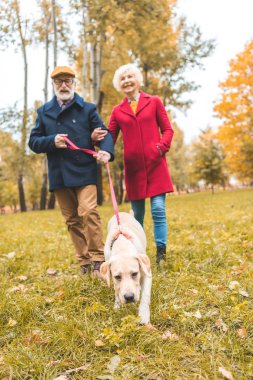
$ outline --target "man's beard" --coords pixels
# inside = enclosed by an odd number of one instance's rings
[[[65,92],[64,90],[64,92],[60,90],[55,90],[55,94],[57,98],[58,98],[62,101],[64,101],[68,100],[72,98],[74,94],[74,89],[69,89],[69,90]]]

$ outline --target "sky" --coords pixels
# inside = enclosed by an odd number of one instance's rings
[[[204,39],[216,39],[216,48],[214,53],[208,58],[203,61],[205,71],[195,69],[187,73],[187,77],[200,85],[200,89],[190,95],[194,103],[191,108],[186,114],[176,110],[176,121],[178,125],[184,132],[185,138],[185,142],[189,143],[199,135],[200,131],[209,126],[215,128],[220,122],[213,116],[213,102],[218,99],[220,92],[218,84],[226,78],[229,67],[229,61],[235,58],[237,54],[243,51],[246,45],[253,37],[253,0],[178,0],[178,12],[186,17],[188,25],[197,24],[200,28]],[[19,52],[15,52],[10,48],[0,52],[1,81],[0,104],[0,108],[12,106],[15,102],[19,102],[22,106],[23,86],[23,68],[22,57]],[[29,97],[28,102],[31,107],[36,99],[43,100],[44,53],[34,47],[28,51]],[[30,11],[31,4],[30,0],[21,0],[21,4],[25,6]],[[66,64],[66,61],[59,62],[59,64]]]

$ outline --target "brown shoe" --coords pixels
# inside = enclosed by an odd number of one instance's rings
[[[100,266],[102,265],[103,261],[94,261],[93,266],[93,268],[92,277],[100,279],[102,279],[102,275],[100,273]]]
[[[91,264],[87,264],[85,265],[81,265],[80,267],[82,275],[85,275],[86,276],[90,274],[91,272]]]

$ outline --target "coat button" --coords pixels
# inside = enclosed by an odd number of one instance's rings
[[[76,123],[76,120],[74,119],[71,121],[74,123]]]

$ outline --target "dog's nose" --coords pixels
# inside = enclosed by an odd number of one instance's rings
[[[126,293],[124,296],[124,297],[126,301],[126,303],[129,303],[134,302],[134,294],[132,293]]]

